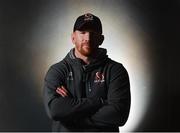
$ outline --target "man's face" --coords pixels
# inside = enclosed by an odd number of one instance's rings
[[[72,33],[72,41],[74,45],[75,43],[75,50],[79,53],[84,56],[89,56],[93,54],[98,48],[101,43],[102,43],[102,39],[103,37],[102,35],[92,31],[88,30],[84,31],[80,31],[76,30],[76,31]]]

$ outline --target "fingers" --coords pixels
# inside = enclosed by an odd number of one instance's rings
[[[68,92],[63,85],[62,87],[61,85],[61,89],[67,94]]]
[[[56,92],[62,96],[63,97],[69,96],[68,95],[68,93],[64,86],[60,86],[62,87],[58,87],[56,90]]]
[[[63,90],[58,89],[55,91],[63,97],[67,96],[66,95],[66,94],[61,91]]]

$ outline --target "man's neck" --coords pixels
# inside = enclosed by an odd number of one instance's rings
[[[91,60],[91,57],[89,56],[85,56],[80,53],[75,49],[74,53],[76,57],[82,59],[83,60],[85,64],[89,64]]]

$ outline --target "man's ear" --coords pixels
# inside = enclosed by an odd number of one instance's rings
[[[74,31],[71,35],[71,40],[74,45],[75,43],[75,33]]]
[[[101,45],[103,43],[104,39],[104,35],[101,35],[99,38],[99,45]]]

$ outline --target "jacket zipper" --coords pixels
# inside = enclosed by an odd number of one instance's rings
[[[91,86],[91,84],[89,78],[90,75],[86,72],[86,68],[84,66],[82,67],[83,71],[83,82],[85,85],[85,91],[86,95],[85,93],[86,96],[92,91]]]

